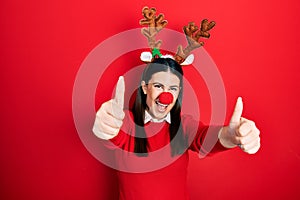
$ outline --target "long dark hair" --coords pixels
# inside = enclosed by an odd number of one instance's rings
[[[146,66],[146,67],[142,74],[141,81],[143,81],[147,84],[151,78],[153,74],[163,71],[169,71],[178,77],[180,81],[180,85],[181,89],[175,104],[170,112],[172,122],[169,127],[170,140],[171,146],[171,155],[173,156],[182,154],[185,150],[187,145],[187,139],[183,135],[183,130],[181,124],[181,111],[183,88],[183,71],[181,66],[177,62],[170,58],[157,58]],[[139,156],[147,156],[148,152],[147,145],[148,147],[148,142],[144,128],[145,109],[147,109],[146,100],[146,95],[143,93],[142,86],[140,86],[137,91],[137,95],[132,110],[134,118],[135,124],[135,141],[134,152]]]

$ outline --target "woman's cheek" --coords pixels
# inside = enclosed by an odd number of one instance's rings
[[[174,96],[173,101],[171,105],[171,110],[175,104],[177,100],[178,96],[173,94],[173,98]]]
[[[173,97],[173,104],[175,104],[177,100],[178,96],[178,94],[176,94],[172,93]]]

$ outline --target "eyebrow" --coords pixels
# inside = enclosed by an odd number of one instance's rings
[[[165,85],[159,82],[154,82],[151,84],[158,84],[164,86],[165,86]],[[180,86],[176,85],[172,85],[168,87],[173,87],[174,88],[175,87],[180,88]]]

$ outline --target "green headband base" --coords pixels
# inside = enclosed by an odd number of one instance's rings
[[[152,52],[152,56],[154,59],[157,55],[159,58],[163,55],[160,53],[160,50],[156,48],[153,48]]]

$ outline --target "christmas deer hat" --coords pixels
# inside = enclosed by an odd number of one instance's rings
[[[160,14],[156,17],[156,9],[152,8],[144,7],[142,11],[144,18],[140,20],[140,25],[147,25],[148,27],[142,28],[142,33],[148,40],[148,44],[151,49],[151,52],[142,52],[140,57],[143,62],[149,63],[154,59],[158,57],[168,57],[173,59],[181,65],[188,65],[192,64],[195,55],[191,54],[190,55],[191,51],[204,45],[204,41],[199,41],[201,37],[206,38],[210,37],[209,29],[210,31],[215,25],[215,21],[208,22],[207,19],[202,20],[201,24],[200,29],[196,26],[194,22],[190,22],[188,25],[183,27],[184,32],[186,36],[188,43],[187,47],[183,49],[181,45],[178,46],[177,52],[174,56],[170,55],[162,55],[159,50],[162,43],[161,40],[156,41],[156,35],[166,26],[168,22],[164,19],[164,15]]]

